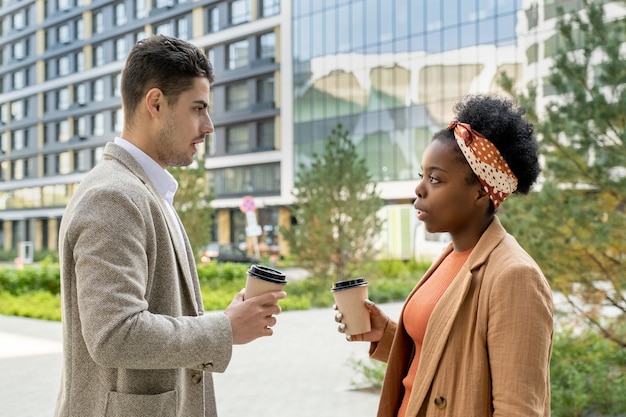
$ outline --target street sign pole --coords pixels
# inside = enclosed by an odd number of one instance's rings
[[[246,216],[247,227],[246,228],[246,236],[252,237],[253,246],[254,252],[257,258],[260,258],[260,253],[259,249],[258,238],[262,233],[261,227],[258,225],[256,215],[256,205],[252,196],[244,196],[240,205],[240,209]]]

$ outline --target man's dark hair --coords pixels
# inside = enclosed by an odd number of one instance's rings
[[[485,137],[497,148],[518,180],[516,193],[527,194],[537,179],[541,169],[538,158],[538,145],[534,136],[534,126],[523,117],[526,109],[516,106],[514,102],[505,98],[486,95],[469,95],[455,105],[454,110],[457,119],[461,122],[470,124],[471,128]],[[458,147],[452,130],[444,129],[434,135],[433,140],[442,140],[448,142],[454,142],[460,158],[466,160]],[[473,176],[472,181],[478,181],[477,177]]]
[[[169,104],[175,104],[180,95],[191,88],[196,77],[205,77],[212,83],[215,77],[213,66],[202,51],[198,47],[179,39],[162,35],[154,35],[137,42],[128,55],[125,67],[122,72],[121,93],[126,121],[131,121],[139,104],[147,92],[152,88],[159,88],[167,98]]]

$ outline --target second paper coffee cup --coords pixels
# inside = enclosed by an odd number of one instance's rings
[[[259,265],[252,265],[247,272],[247,279],[244,291],[244,300],[267,292],[282,290],[287,281],[284,273],[275,269]]]
[[[342,322],[346,325],[345,334],[350,335],[360,334],[369,332],[371,328],[370,316],[364,302],[368,297],[368,282],[363,278],[357,278],[355,279],[336,282],[331,289],[338,311],[342,313],[343,317]]]

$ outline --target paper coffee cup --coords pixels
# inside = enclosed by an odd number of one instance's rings
[[[345,334],[350,335],[360,334],[369,332],[371,329],[370,314],[364,303],[368,296],[368,284],[364,278],[355,278],[357,279],[336,282],[331,289],[338,310],[343,316],[342,322],[346,325]]]
[[[271,291],[277,291],[282,290],[287,283],[285,274],[282,272],[275,269],[259,265],[252,265],[247,272],[247,276],[246,285],[244,291],[244,300]]]

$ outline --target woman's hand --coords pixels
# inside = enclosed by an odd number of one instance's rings
[[[377,342],[382,338],[385,329],[390,318],[380,310],[376,304],[369,300],[365,300],[364,303],[370,314],[371,330],[366,333],[354,335],[346,335],[346,339],[349,341],[356,341]],[[346,324],[342,322],[343,318],[343,314],[340,312],[335,313],[335,321],[339,323],[338,332],[345,333],[346,329]],[[336,304],[333,309],[337,310]]]

